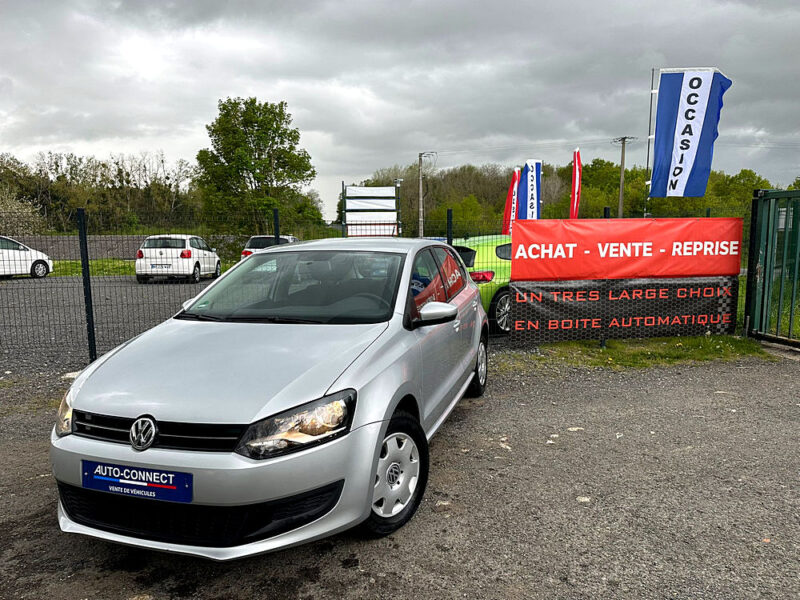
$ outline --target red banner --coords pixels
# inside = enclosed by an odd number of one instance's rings
[[[572,184],[570,208],[570,219],[577,219],[578,217],[581,194],[581,182],[582,166],[579,149],[577,147],[573,154],[573,165]]]
[[[504,213],[504,217],[502,233],[504,235],[509,235],[513,227],[513,223],[516,217],[517,209],[517,197],[520,174],[520,168],[515,168],[512,175],[512,180],[508,190]]]
[[[741,259],[742,218],[675,219],[617,219],[543,220],[517,221],[512,230],[512,280],[527,281],[693,277],[739,275]]]

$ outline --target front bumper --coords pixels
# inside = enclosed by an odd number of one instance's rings
[[[59,525],[63,531],[82,534],[129,545],[223,560],[272,551],[321,538],[349,528],[365,519],[370,511],[373,471],[384,421],[362,426],[339,439],[308,450],[264,461],[256,461],[231,453],[197,452],[153,449],[138,453],[127,445],[93,440],[72,435],[61,438],[51,435],[51,459],[55,477],[62,486],[81,488],[81,461],[86,460],[193,473],[193,502],[184,506],[202,505],[234,510],[241,506],[267,503],[305,494],[344,481],[338,499],[333,508],[312,522],[258,541],[231,546],[192,545],[145,538],[145,534],[127,535],[82,524],[70,517],[60,501],[58,511]],[[135,499],[141,502],[155,503],[159,500]]]

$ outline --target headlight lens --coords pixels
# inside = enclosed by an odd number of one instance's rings
[[[58,436],[64,436],[70,434],[72,431],[72,417],[73,413],[72,406],[72,389],[70,388],[63,397],[58,411],[55,429]]]
[[[241,455],[255,459],[265,459],[304,449],[340,437],[349,431],[355,407],[356,390],[348,389],[331,395],[252,424],[244,434],[236,450]]]

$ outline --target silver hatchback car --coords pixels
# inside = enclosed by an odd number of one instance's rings
[[[101,357],[80,374],[63,399],[51,438],[51,459],[60,497],[58,515],[61,530],[126,544],[223,560],[270,551],[313,540],[359,525],[369,535],[387,535],[410,520],[422,499],[428,476],[428,442],[464,394],[481,395],[486,384],[488,325],[478,291],[455,250],[432,241],[373,238],[307,242],[260,251],[241,262],[165,322]]]

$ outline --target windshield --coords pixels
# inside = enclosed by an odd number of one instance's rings
[[[185,248],[186,240],[179,238],[149,238],[144,241],[142,248],[162,248],[181,249]]]
[[[204,293],[189,309],[180,313],[175,318],[203,320],[350,324],[386,322],[391,316],[397,294],[404,258],[403,254],[330,250],[326,251],[287,251],[253,255],[217,284]]]

